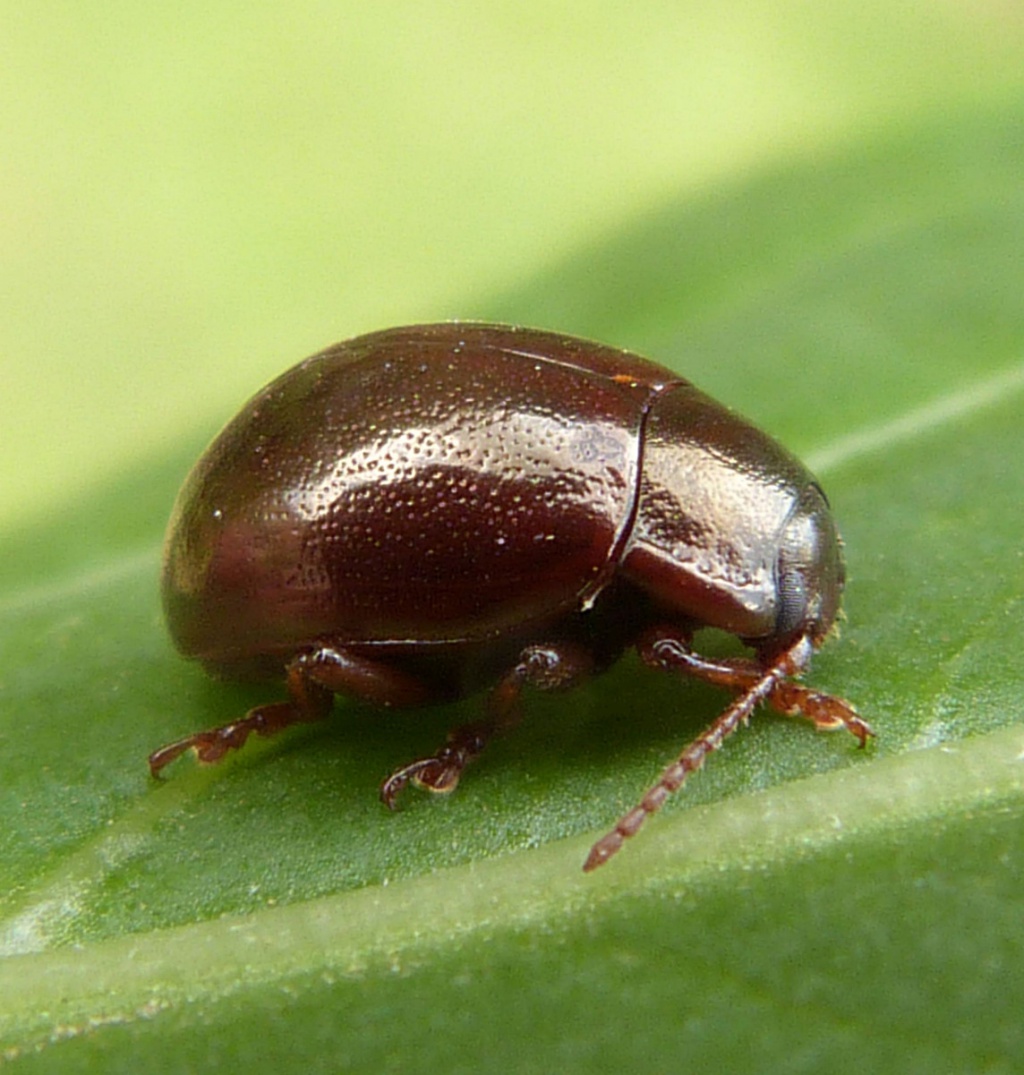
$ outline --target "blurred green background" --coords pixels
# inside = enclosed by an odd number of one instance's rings
[[[1013,2],[658,2],[201,4],[72,6],[4,4],[0,35],[2,398],[0,489],[0,1065],[43,1071],[631,1070],[1016,1072],[1024,1069],[1024,917],[1024,731],[1020,653],[1024,615],[1021,424],[1024,385],[1024,14]],[[758,422],[819,468],[846,539],[850,574],[843,637],[818,655],[811,682],[851,697],[880,733],[868,752],[783,719],[756,720],[609,866],[585,878],[578,869],[589,845],[722,705],[720,692],[648,674],[632,659],[570,696],[531,697],[521,733],[495,745],[450,799],[411,796],[393,817],[374,798],[379,779],[426,749],[475,704],[391,717],[341,701],[336,721],[249,746],[214,770],[183,761],[157,786],[143,763],[155,745],[266,702],[266,689],[213,683],[170,651],[156,596],[160,538],[176,487],[205,442],[268,378],[327,343],[399,322],[491,317],[593,336],[661,359]]]
[[[1016,5],[886,1],[854,4],[651,2],[427,2],[257,4],[185,3],[163,10],[127,3],[75,6],[5,4],[0,52],[0,128],[3,132],[2,358],[4,411],[0,527],[31,520],[202,428],[205,437],[264,381],[295,360],[335,340],[399,322],[489,316],[514,286],[672,201],[721,188],[777,161],[821,156],[925,108],[994,92],[1019,79],[1020,17]],[[551,328],[584,331],[596,326],[567,298],[550,304]],[[624,325],[613,342],[641,347],[645,332]]]

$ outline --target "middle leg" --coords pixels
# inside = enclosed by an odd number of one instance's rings
[[[565,689],[588,675],[593,669],[593,658],[585,648],[573,643],[549,643],[528,646],[522,650],[514,667],[492,690],[487,703],[487,714],[484,719],[459,726],[449,733],[443,746],[433,755],[415,760],[392,773],[380,787],[380,799],[392,810],[397,808],[397,797],[410,782],[434,793],[448,793],[455,789],[463,771],[483,750],[492,739],[514,728],[521,719],[520,699],[523,687],[530,686],[543,690]]]

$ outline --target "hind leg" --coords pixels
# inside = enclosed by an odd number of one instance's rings
[[[199,761],[216,764],[230,751],[241,748],[252,733],[268,738],[295,724],[317,721],[326,718],[332,709],[334,693],[340,693],[382,705],[405,706],[420,704],[428,700],[430,693],[425,684],[385,664],[350,652],[341,647],[323,645],[297,655],[286,667],[286,680],[290,700],[256,707],[241,719],[184,737],[154,751],[148,758],[151,774],[155,777],[169,764],[188,750],[194,750]]]

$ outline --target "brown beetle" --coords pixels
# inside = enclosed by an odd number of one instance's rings
[[[352,339],[301,362],[262,390],[218,436],[186,479],[170,521],[163,573],[163,603],[176,647],[220,676],[285,676],[290,700],[257,707],[239,721],[185,737],[151,754],[153,775],[189,748],[211,763],[256,733],[269,736],[294,723],[324,718],[336,692],[387,706],[412,706],[490,689],[485,718],[454,730],[436,754],[401,767],[382,784],[381,797],[390,808],[407,783],[448,793],[491,738],[516,723],[521,688],[560,689],[610,665],[632,644],[650,666],[690,675],[735,691],[734,701],[592,850],[584,869],[603,864],[760,703],[808,718],[820,729],[846,728],[863,743],[873,732],[846,702],[793,683],[834,626],[844,579],[839,539],[823,492],[808,471],[777,443],[675,374],[633,354],[567,336],[499,325],[447,323],[395,329]],[[754,650],[751,658],[709,659],[692,650],[693,633],[704,626],[731,632]]]

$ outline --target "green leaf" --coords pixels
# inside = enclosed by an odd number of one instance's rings
[[[381,809],[375,788],[394,766],[432,747],[479,703],[393,716],[339,702],[335,721],[252,744],[216,768],[179,762],[160,785],[149,780],[144,757],[161,742],[240,714],[267,691],[209,681],[169,650],[156,597],[160,530],[176,486],[204,436],[184,433],[173,450],[127,465],[116,481],[0,537],[0,1050],[12,1066],[87,1070],[523,1070],[1008,1071],[1024,1064],[1024,926],[1018,909],[1024,859],[1024,732],[1019,654],[1024,607],[1022,412],[1024,405],[1024,141],[1024,97],[1009,95],[997,106],[963,100],[944,117],[909,113],[885,133],[860,134],[829,154],[763,161],[713,193],[682,192],[496,298],[475,313],[587,334],[650,353],[754,419],[811,461],[828,491],[846,540],[850,577],[842,637],[823,649],[808,680],[852,699],[879,734],[868,749],[773,716],[757,717],[605,869],[583,876],[585,851],[723,704],[719,692],[651,674],[631,658],[576,693],[530,699],[524,728],[491,748],[448,799],[409,794],[397,816]]]

